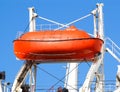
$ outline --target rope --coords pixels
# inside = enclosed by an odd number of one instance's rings
[[[60,27],[54,30],[58,30],[62,28],[70,25],[81,20],[86,18],[92,15],[91,13],[87,15],[77,19],[67,24],[65,24],[65,26]]]
[[[87,15],[77,19],[67,24],[63,24],[49,19],[39,16],[37,17],[39,18],[47,21],[58,25],[60,25],[62,26],[54,30],[58,30],[65,27],[69,27],[69,25],[70,25],[81,20],[86,18],[92,15],[91,13]]]
[[[23,33],[25,33],[29,27],[30,23],[32,22],[33,18],[32,18],[26,26]]]
[[[80,62],[76,67],[72,69],[69,73],[60,79],[58,78],[52,74],[43,69],[39,67],[38,68],[45,72],[49,75],[58,80],[54,85],[51,86],[54,87],[55,86],[60,82],[66,83],[63,81],[62,80],[67,76],[81,64]],[[79,90],[69,85],[68,86],[78,91]],[[51,89],[51,88],[50,87],[50,89]]]
[[[92,15],[91,13],[87,15],[77,19],[67,24],[63,24],[49,19],[39,16],[37,17],[40,19],[42,19],[49,22],[59,25],[60,25],[62,26],[54,30],[58,30],[65,27],[69,27],[69,25],[70,25],[81,20],[86,18]],[[33,19],[31,19],[25,28],[24,32],[23,32],[24,34],[27,30],[30,24]]]
[[[16,38],[18,39],[26,32],[29,27],[29,26],[32,21],[32,19],[31,19],[24,29],[25,30],[21,33],[22,34],[18,33]]]

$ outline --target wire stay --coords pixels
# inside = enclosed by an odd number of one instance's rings
[[[66,24],[63,24],[49,19],[39,16],[37,17],[40,19],[42,19],[49,22],[56,24],[62,26],[54,30],[58,30],[61,29],[65,27],[69,27],[69,25],[70,25],[81,20],[86,18],[92,15],[91,13],[89,14],[88,14],[84,16],[73,21]]]
[[[38,18],[42,19],[55,24],[60,25],[66,27],[70,27],[68,26],[63,24],[49,19],[39,16],[38,17]]]

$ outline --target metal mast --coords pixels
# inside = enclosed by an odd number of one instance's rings
[[[90,68],[86,77],[86,79],[83,84],[83,85],[79,90],[79,92],[90,92],[90,86],[92,83],[91,81],[95,80],[94,79],[95,76],[96,78],[96,87],[95,92],[104,92],[103,82],[104,78],[103,69],[103,65],[104,51],[104,46],[103,44],[101,51],[101,55],[96,57],[96,63],[93,63]],[[95,37],[97,37],[103,40],[104,40],[103,24],[103,17],[102,8],[103,4],[101,3],[96,5],[98,6],[97,7],[92,13],[94,16],[94,33]],[[98,16],[98,20],[97,18]],[[97,28],[98,26],[98,30]]]
[[[35,61],[25,61],[24,65],[22,66],[15,79],[12,87],[12,92],[23,92],[25,87],[26,88],[28,88],[26,89],[31,91],[29,92],[35,92],[36,80],[36,74],[37,68],[35,63],[32,63]],[[29,32],[34,32],[36,29],[35,19],[37,16],[36,12],[35,14],[34,12],[34,8],[32,7],[33,8],[29,8],[29,21],[30,25],[29,28]],[[25,79],[28,75],[29,73],[30,82],[29,80],[29,85],[27,85],[24,83]]]
[[[103,87],[104,83],[103,80],[104,82],[104,62],[103,64],[104,56],[105,51],[104,53],[105,49],[105,45],[104,47],[105,41],[104,43],[101,50],[101,56],[98,60],[99,63],[100,61],[100,66],[96,75],[96,90],[94,91],[98,92],[102,92],[100,91],[104,92],[104,85]],[[102,7],[103,9],[103,4],[101,3],[102,4],[97,4],[98,11],[97,9],[98,15],[98,36],[101,36],[99,38],[103,40],[104,42],[104,29],[103,16],[103,11]]]
[[[91,80],[92,82],[93,80],[96,75],[96,87],[95,91],[98,92],[102,92],[100,91],[104,92],[103,83],[104,77],[104,73],[103,75],[104,71],[102,70],[104,70],[103,66],[104,50],[104,45],[103,45],[101,50],[101,54],[100,56],[96,56],[96,63],[94,63],[92,64],[88,73],[86,77],[86,79],[83,85],[80,89],[79,92],[91,92],[90,91]],[[94,36],[99,38],[103,40],[104,42],[103,21],[103,15],[102,8],[103,4],[101,3],[102,4],[97,4],[97,8],[96,9],[92,11],[92,13],[94,16]],[[67,67],[66,74],[67,75],[69,75],[66,78],[65,83],[65,87],[69,89],[70,92],[78,92],[77,90],[78,74],[77,75],[78,71],[78,68],[77,68],[69,74],[70,71],[76,67],[78,67],[78,63],[69,63],[66,65],[70,67]]]
[[[36,24],[35,19],[37,16],[36,12],[35,14],[34,11],[34,7],[30,7],[32,8],[28,8],[29,12],[29,24],[30,22],[29,27],[29,32],[32,32],[36,30]]]

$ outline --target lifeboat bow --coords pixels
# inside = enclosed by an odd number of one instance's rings
[[[36,62],[54,62],[71,61],[94,61],[95,57],[100,54],[101,49],[103,42],[101,39],[97,38],[93,38],[88,35],[85,31],[77,29],[75,26],[70,26],[70,27],[64,30],[46,30],[42,31],[28,32],[24,34],[19,38],[13,41],[14,47],[14,52],[17,58],[21,60],[32,60]]]

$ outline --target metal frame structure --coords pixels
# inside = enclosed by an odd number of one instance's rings
[[[83,85],[80,89],[79,92],[90,92],[90,90],[91,80],[92,82],[94,78],[96,75],[96,79],[97,79],[95,92],[104,92],[103,83],[104,78],[104,74],[102,73],[104,73],[103,68],[104,68],[103,66],[104,52],[104,43],[101,50],[101,55],[96,57],[96,63],[94,63],[92,64],[86,77],[86,79]],[[103,19],[102,8],[103,4],[97,4],[97,8],[92,12],[94,16],[94,36],[97,37],[97,36],[104,41],[104,37],[103,26]],[[98,25],[98,30],[97,28]],[[97,15],[99,16],[96,16]]]
[[[104,62],[103,64],[104,57],[104,53],[107,51],[114,57],[119,61],[120,61],[120,58],[115,55],[110,49],[105,47],[105,42],[104,43],[101,50],[101,55],[96,57],[95,59],[96,63],[92,63],[92,64],[89,70],[85,80],[81,88],[79,88],[79,91],[77,86],[78,84],[78,68],[77,68],[69,74],[70,71],[74,68],[78,66],[78,63],[67,63],[66,74],[67,75],[65,79],[65,82],[64,87],[71,90],[68,91],[71,92],[90,92],[90,87],[92,83],[90,82],[93,81],[95,77],[96,79],[96,83],[95,92],[104,92],[104,81],[103,83],[104,77]],[[89,14],[83,17],[73,21],[67,24],[62,24],[52,20],[38,16],[34,11],[34,8],[29,8],[29,15],[30,15],[29,19],[30,23],[29,31],[32,32],[36,30],[36,26],[35,21],[36,17],[37,17],[44,20],[48,21],[52,23],[62,26],[54,30],[60,29],[64,27],[68,27],[68,26],[85,18],[91,15],[93,15],[94,23],[94,37],[98,37],[104,41],[105,41],[104,37],[103,13],[102,9],[103,5],[102,3],[98,4],[97,3],[97,8],[94,10]],[[21,86],[24,84],[24,81],[26,77],[29,73],[30,79],[29,85],[30,87],[30,92],[35,92],[36,80],[36,70],[37,72],[36,64],[32,62],[35,62],[33,61],[26,61],[24,65],[23,65],[18,73],[18,74],[15,79],[12,88],[12,92],[22,92]],[[120,88],[120,86],[119,85],[117,90],[119,90]],[[119,92],[118,91],[114,91],[117,92]],[[34,89],[33,87],[34,85]],[[71,87],[72,85],[72,89]],[[32,86],[32,90],[31,88]]]

